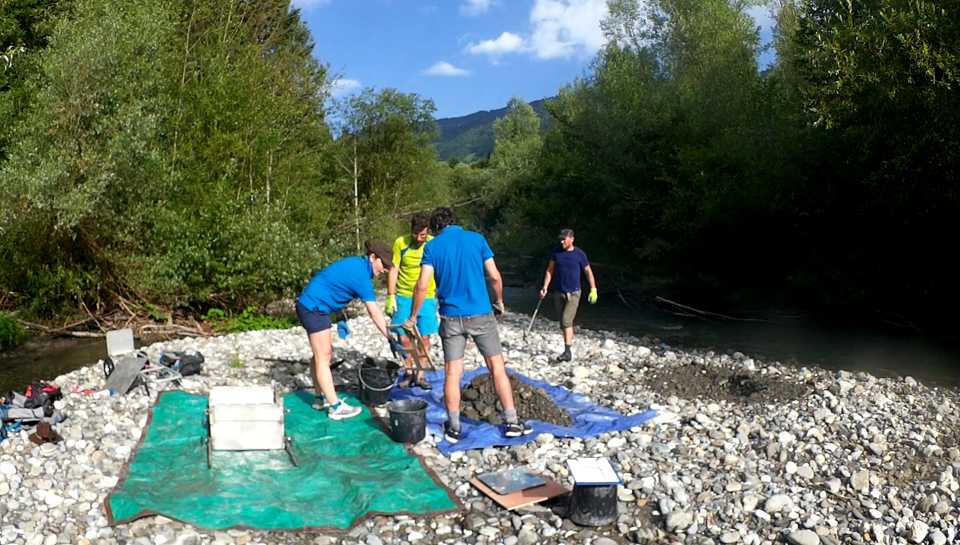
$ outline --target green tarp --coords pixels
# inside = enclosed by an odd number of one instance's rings
[[[162,393],[152,410],[145,435],[124,477],[105,502],[111,523],[120,523],[156,513],[205,529],[240,527],[261,529],[348,528],[371,514],[402,514],[422,515],[459,509],[454,496],[403,445],[392,442],[366,408],[360,416],[336,422],[311,407],[313,393],[297,392],[285,395],[285,433],[292,438],[299,467],[294,467],[284,451],[213,452],[213,468],[208,468],[205,442],[207,397],[176,391]]]

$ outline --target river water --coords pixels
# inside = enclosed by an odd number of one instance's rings
[[[34,380],[51,380],[72,370],[92,364],[106,356],[105,339],[64,339],[49,339],[33,340],[13,351],[0,354],[0,395],[11,390],[21,391]]]
[[[960,388],[960,347],[943,344],[912,332],[882,329],[875,327],[829,326],[796,319],[779,319],[776,323],[694,319],[679,316],[652,306],[625,307],[616,297],[605,297],[595,305],[582,304],[577,319],[577,325],[590,329],[625,332],[638,336],[657,337],[662,343],[679,348],[711,349],[721,353],[738,351],[753,357],[790,364],[868,372],[881,377],[910,376],[930,385]],[[510,310],[531,315],[537,303],[535,288],[505,288],[505,302]],[[552,300],[544,300],[540,313],[555,320]]]
[[[909,376],[934,386],[960,387],[960,347],[944,345],[916,334],[893,330],[882,330],[875,327],[828,326],[797,320],[781,320],[776,323],[705,320],[680,317],[653,306],[627,307],[614,297],[605,296],[597,305],[582,304],[578,317],[578,325],[586,328],[630,333],[637,336],[655,337],[665,344],[679,348],[712,349],[722,353],[738,351],[753,357],[798,365],[816,365],[825,368],[867,372],[884,377]],[[95,363],[106,355],[104,339],[55,339],[33,342],[10,353],[0,353],[0,392],[16,389],[21,390],[34,379],[48,380],[77,368]],[[538,300],[534,288],[507,288],[505,292],[506,304],[511,311],[532,314]],[[552,301],[545,300],[539,316],[553,317]]]

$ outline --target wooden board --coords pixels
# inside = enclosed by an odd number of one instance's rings
[[[498,494],[487,486],[476,477],[469,481],[472,485],[484,494],[506,509],[512,510],[544,501],[550,498],[555,497],[569,492],[565,487],[546,477],[540,476],[547,482],[544,485],[537,487],[515,492],[505,495]]]
[[[436,369],[432,362],[425,342],[418,329],[415,326],[412,331],[406,331],[410,339],[412,350],[412,355],[415,365],[421,369],[433,371]]]

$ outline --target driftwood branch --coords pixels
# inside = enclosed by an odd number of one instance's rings
[[[690,312],[702,317],[704,316],[718,318],[732,321],[755,322],[768,322],[768,320],[753,318],[740,318],[727,315],[699,309],[686,305],[658,296],[654,299],[659,301]]]
[[[90,310],[85,303],[81,301],[81,306],[90,318],[96,325],[101,332],[105,332],[107,331]]]
[[[102,332],[72,331],[71,328],[90,322],[91,318],[89,317],[82,320],[68,324],[60,328],[53,328],[30,322],[20,319],[16,319],[21,325],[29,329],[41,331],[45,334],[53,336],[63,336],[83,338],[101,338],[105,336]]]

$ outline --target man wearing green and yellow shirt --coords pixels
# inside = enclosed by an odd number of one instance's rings
[[[429,217],[424,214],[415,214],[411,221],[411,234],[397,238],[393,245],[393,263],[397,264],[388,272],[386,313],[392,316],[391,325],[402,325],[411,315],[414,291],[420,272],[421,261],[426,243],[434,237],[428,235],[429,225]],[[438,333],[439,323],[437,316],[436,283],[431,279],[424,302],[417,316],[417,328],[422,336],[429,351],[429,336]],[[424,377],[413,371],[413,363],[410,339],[400,329],[401,339],[408,355],[406,362],[406,375],[399,385],[406,387],[415,384],[424,389],[430,389],[430,384]]]

